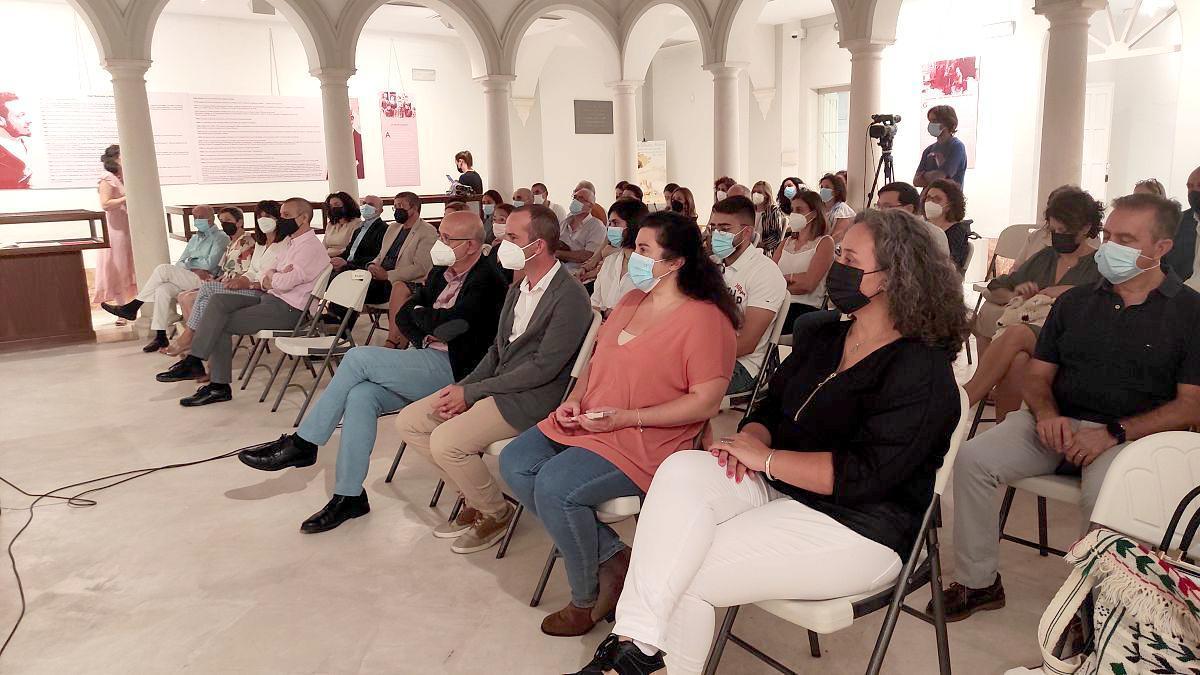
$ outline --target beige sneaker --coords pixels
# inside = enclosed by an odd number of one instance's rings
[[[435,537],[440,538],[456,539],[471,529],[472,524],[481,516],[480,512],[473,508],[465,505],[454,520],[446,522],[436,527],[433,532]]]
[[[494,516],[485,516],[481,514],[470,529],[456,539],[452,545],[452,550],[457,553],[467,554],[485,550],[496,544],[503,538],[509,524],[515,513],[515,508],[510,504],[506,503],[504,512]]]

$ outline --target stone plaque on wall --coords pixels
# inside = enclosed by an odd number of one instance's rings
[[[574,100],[575,134],[613,134],[613,101],[599,100]]]

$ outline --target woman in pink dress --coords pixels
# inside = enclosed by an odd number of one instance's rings
[[[99,250],[99,257],[96,269],[94,303],[107,302],[117,304],[128,302],[137,295],[132,246],[130,237],[125,190],[122,179],[119,145],[110,145],[101,157],[105,172],[98,184],[99,202],[106,214],[109,248]]]

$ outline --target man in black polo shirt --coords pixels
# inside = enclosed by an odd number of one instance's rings
[[[1108,467],[1127,443],[1158,432],[1183,429],[1200,422],[1200,294],[1184,286],[1174,272],[1159,262],[1170,249],[1180,215],[1176,203],[1154,195],[1136,194],[1117,199],[1103,231],[1105,242],[1094,256],[1104,280],[1095,285],[1077,287],[1064,293],[1052,307],[1029,365],[1023,392],[1028,409],[1009,414],[1004,422],[964,444],[956,460],[954,480],[954,543],[959,581],[946,590],[947,619],[960,620],[979,610],[1004,607],[1004,592],[998,572],[998,521],[996,487],[1022,478],[1057,473],[1082,474],[1082,514],[1087,524]]]

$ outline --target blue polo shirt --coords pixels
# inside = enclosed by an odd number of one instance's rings
[[[956,136],[952,136],[946,143],[936,142],[927,147],[923,152],[918,171],[940,171],[960,185],[964,185],[965,174],[968,164],[967,152],[964,144]]]

